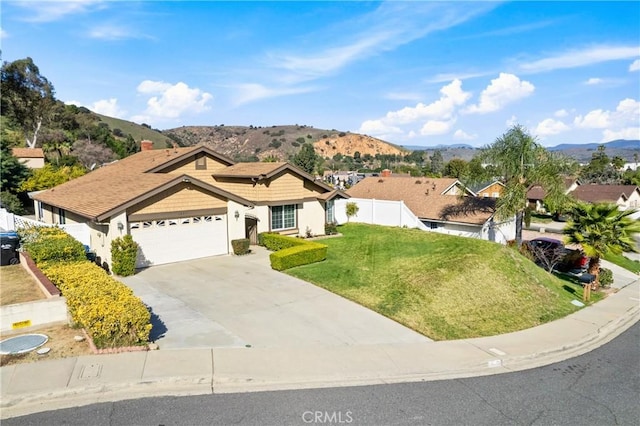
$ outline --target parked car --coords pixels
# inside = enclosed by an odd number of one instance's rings
[[[586,272],[589,260],[587,256],[580,250],[566,248],[561,240],[545,237],[542,237],[523,242],[524,247],[530,252],[535,262],[540,265],[547,266],[551,263],[555,263],[554,269],[560,272],[569,272],[576,275]]]

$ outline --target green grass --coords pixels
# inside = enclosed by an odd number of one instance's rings
[[[409,327],[435,340],[443,340],[495,335],[528,328],[562,317],[579,309],[570,303],[574,299],[581,300],[582,290],[580,285],[555,277],[522,256],[515,250],[491,242],[415,230],[358,224],[349,224],[338,228],[344,237],[322,240],[329,247],[327,261],[290,269],[287,273],[339,294]],[[592,302],[599,298],[593,295]]]
[[[630,259],[621,254],[620,255],[609,253],[604,256],[604,259],[610,262],[637,274],[640,273],[640,262],[635,260]]]
[[[549,223],[553,222],[552,218],[550,215],[533,212],[531,214],[531,222],[534,223]]]
[[[152,129],[149,129],[145,127],[129,121],[119,119],[98,114],[97,114],[101,119],[101,121],[107,123],[110,129],[112,130],[116,128],[120,129],[124,135],[131,134],[135,141],[139,142],[142,140],[149,140],[154,142],[154,148],[159,149],[166,148],[167,146],[171,146],[172,140],[166,136]]]

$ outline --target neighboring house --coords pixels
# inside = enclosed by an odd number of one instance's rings
[[[499,223],[494,218],[495,198],[478,198],[458,180],[453,178],[393,177],[367,177],[346,192],[353,202],[356,199],[400,201],[417,217],[427,230],[456,235],[466,236],[504,243],[515,238],[515,219]]]
[[[544,205],[544,200],[546,193],[543,188],[539,185],[532,185],[527,192],[527,198],[529,207],[534,211],[539,212],[546,212]],[[575,190],[581,184],[580,181],[574,178],[564,178],[563,182],[565,190],[565,195]]]
[[[571,195],[578,200],[590,203],[615,203],[621,210],[636,209],[640,207],[640,189],[634,185],[606,185],[590,184],[588,185],[581,185],[571,192]]]
[[[323,235],[325,222],[333,220],[333,205],[335,197],[347,197],[288,163],[235,163],[229,159],[204,146],[154,150],[149,142],[141,144],[142,151],[51,189],[34,194],[36,217],[47,223],[85,223],[90,229],[90,246],[106,265],[111,265],[110,241],[129,233],[140,246],[137,265],[141,267],[230,253],[232,239],[250,238],[255,245],[259,232],[271,231],[293,235]]]
[[[38,169],[44,167],[45,163],[45,159],[44,154],[42,148],[13,148],[12,151],[13,156],[15,157],[28,167],[32,169]]]
[[[468,188],[478,197],[485,198],[499,198],[504,190],[505,186],[502,182],[496,180],[496,181],[487,182],[475,185]]]

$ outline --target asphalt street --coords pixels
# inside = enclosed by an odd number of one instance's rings
[[[3,420],[3,426],[43,425],[259,425],[350,424],[383,425],[409,424],[452,425],[534,425],[538,424],[571,425],[638,425],[640,419],[640,322],[636,324],[606,345],[584,355],[544,367],[513,373],[473,378],[431,382],[306,390],[213,395],[186,397],[167,397],[120,401],[40,413]]]

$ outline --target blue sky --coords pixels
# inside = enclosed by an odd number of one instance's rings
[[[55,87],[57,99],[85,106],[101,113],[165,129],[188,125],[247,125],[262,126],[297,124],[362,133],[401,145],[467,144],[480,147],[493,141],[515,123],[523,124],[542,144],[604,142],[615,139],[640,139],[640,2],[399,2],[335,2],[93,1],[1,1],[2,60],[11,61],[30,56]]]

